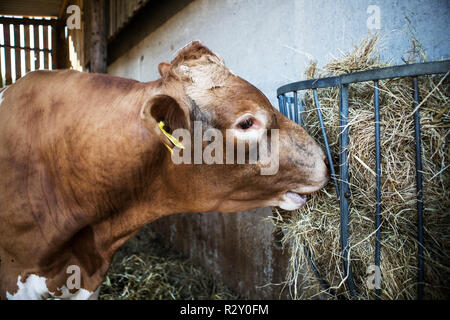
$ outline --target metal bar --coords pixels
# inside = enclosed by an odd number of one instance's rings
[[[285,107],[286,100],[285,102],[286,98],[284,94],[283,95],[279,95],[278,97],[279,103],[279,109],[280,113],[282,113],[285,117],[286,115],[286,105]]]
[[[340,146],[340,186],[339,188],[340,212],[341,246],[343,257],[344,274],[347,279],[348,288],[352,297],[355,296],[355,291],[352,273],[351,263],[348,259],[349,245],[348,241],[349,233],[349,216],[348,199],[350,196],[348,181],[348,171],[349,167],[348,162],[348,150],[347,150],[349,141],[348,130],[347,126],[349,113],[348,110],[348,85],[340,85],[340,106],[339,110]]]
[[[283,113],[286,117],[287,115],[287,98],[284,94],[283,96],[282,99],[283,105],[282,103],[283,107]]]
[[[292,115],[293,117],[292,110],[293,100],[290,96],[287,102],[287,109],[286,113],[288,118],[292,120],[293,119]]]
[[[291,105],[291,97],[286,97],[286,112],[285,116],[290,119],[292,120],[291,115],[290,109]]]
[[[297,91],[294,91],[294,120],[298,125],[299,123],[299,117],[298,100],[298,95]]]
[[[284,100],[284,95],[280,95],[279,98],[279,103],[280,103],[279,107],[279,111],[284,115],[284,109],[283,105],[284,103],[283,98]]]
[[[401,77],[410,77],[422,75],[436,74],[445,73],[450,70],[450,60],[411,64],[405,65],[382,68],[377,69],[346,74],[340,76],[309,80],[291,83],[278,88],[277,95],[283,94],[288,92],[309,89],[314,89],[326,87],[337,86],[341,84],[348,84],[356,82],[373,81],[377,80]]]
[[[293,121],[295,121],[295,101],[293,97],[292,97],[290,101],[289,108],[290,115],[290,119]]]
[[[305,241],[303,244],[304,251],[306,256],[315,275],[320,284],[324,290],[328,291],[331,295],[335,296],[336,294],[334,289],[330,288],[330,285],[321,277],[320,273],[315,264],[311,256],[311,254],[308,248],[307,247]]]
[[[417,199],[418,228],[418,276],[417,295],[417,299],[419,300],[423,299],[424,277],[424,269],[423,246],[423,202],[422,169],[421,141],[420,130],[420,117],[419,110],[418,108],[414,114],[414,119],[416,150],[416,177]],[[414,100],[413,107],[415,110],[419,103],[418,80],[416,76],[413,78]]]
[[[334,86],[338,86],[340,82],[339,81],[339,77],[331,77],[327,78],[315,79],[309,80],[296,82],[285,85],[279,88],[277,92],[278,95],[283,94],[288,92],[297,91],[308,89],[320,88]]]
[[[278,99],[279,111],[282,112],[282,95],[278,95],[277,98]]]
[[[299,109],[299,125],[303,126],[302,125],[303,115],[302,115],[304,104],[303,100],[300,100]]]
[[[298,122],[296,121],[295,120],[295,99],[293,96],[291,99],[291,102],[289,106],[290,116],[292,118],[289,118],[293,121]]]
[[[322,114],[318,97],[317,93],[317,89],[313,89],[313,92],[316,109],[318,116],[319,121],[326,149],[327,157],[329,162],[331,174],[335,187],[337,196],[339,197],[339,190],[335,172],[334,167],[333,160],[331,155],[331,151],[329,145],[325,128],[322,116]]]
[[[376,282],[377,280],[377,275],[380,269],[380,235],[381,213],[381,167],[380,169],[381,163],[380,138],[380,125],[379,102],[379,85],[378,81],[374,81],[374,97],[375,119],[375,135],[376,157],[376,214],[375,218],[376,222],[376,233],[375,256],[375,266],[377,267],[376,274]],[[381,287],[375,287],[377,299],[379,299],[381,295]]]
[[[388,67],[365,71],[357,72],[349,74],[345,74],[341,76],[341,83],[344,84],[359,82],[379,80],[392,78],[434,74],[444,73],[450,70],[450,60],[443,61],[431,62],[423,63],[419,63],[397,66]]]

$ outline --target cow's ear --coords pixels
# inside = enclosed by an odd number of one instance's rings
[[[163,130],[170,134],[175,130],[181,128],[188,129],[190,128],[188,111],[183,109],[175,99],[167,95],[160,94],[153,97],[141,108],[141,118],[148,129],[161,139],[162,142],[171,147],[173,146],[173,144],[162,131],[160,127],[161,120],[164,124]]]
[[[158,66],[158,70],[162,78],[166,78],[169,73],[171,68],[171,64],[170,64],[166,62],[161,62]]]

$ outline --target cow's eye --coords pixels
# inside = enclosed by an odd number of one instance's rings
[[[238,126],[239,129],[244,130],[248,129],[253,126],[253,124],[254,122],[252,118],[248,118],[244,120],[239,123]]]

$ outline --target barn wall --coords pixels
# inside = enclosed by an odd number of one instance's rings
[[[410,46],[409,32],[416,33],[431,60],[435,60],[450,56],[449,24],[450,6],[447,0],[424,1],[416,0],[405,1],[397,0],[324,0],[320,1],[304,0],[221,0],[196,0],[181,10],[108,67],[108,73],[145,81],[153,80],[158,77],[157,66],[160,61],[171,61],[178,49],[196,38],[222,56],[229,68],[261,89],[276,107],[276,90],[280,85],[303,79],[305,68],[311,59],[316,59],[322,66],[341,50],[347,50],[364,38],[369,31],[365,24],[369,16],[367,9],[369,5],[376,5],[380,8],[381,26],[380,35],[385,38],[386,46],[383,56],[401,64],[401,57],[407,57]],[[280,286],[262,286],[266,284],[280,282],[288,260],[277,247],[274,238],[275,230],[263,218],[270,215],[270,209],[262,209],[248,214],[189,214],[167,217],[155,223],[155,227],[162,231],[175,246],[199,261],[224,280],[251,298],[278,298]]]
[[[190,213],[168,216],[152,223],[154,229],[166,236],[167,240],[176,248],[205,266],[207,270],[219,277],[226,283],[244,296],[256,299],[271,299],[286,298],[288,293],[280,283],[284,280],[287,263],[288,255],[284,254],[277,240],[277,234],[270,222],[265,219],[271,215],[272,208],[263,208],[248,212],[238,213]]]
[[[410,47],[409,37],[404,31],[408,25],[406,17],[410,20],[430,58],[437,59],[450,56],[450,25],[447,20],[450,15],[450,5],[448,0],[435,0],[431,1],[413,0],[406,1],[398,0],[323,0],[319,1],[307,0],[196,0],[180,11],[123,56],[110,65],[109,73],[147,81],[158,77],[157,66],[159,62],[171,60],[177,50],[192,40],[198,39],[225,59],[226,65],[236,73],[254,84],[266,94],[274,105],[276,105],[275,89],[286,82],[302,80],[305,67],[311,59],[317,59],[321,66],[341,50],[347,50],[367,35],[366,21],[369,16],[367,9],[369,5],[375,4],[379,6],[381,17],[381,34],[389,44],[386,48],[385,53],[401,64],[401,56],[408,56],[406,52]]]

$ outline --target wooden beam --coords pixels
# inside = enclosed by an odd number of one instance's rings
[[[21,49],[19,49],[20,45],[20,25],[14,25],[14,46],[17,48],[14,50],[15,62],[15,76],[16,82],[21,76]]]
[[[61,5],[58,17],[58,19],[62,19],[65,16],[67,7],[69,3],[68,4],[68,0],[64,0]]]
[[[53,66],[54,69],[65,69],[70,67],[69,56],[68,41],[65,36],[65,32],[66,20],[58,20],[58,21],[55,27],[54,33],[54,37],[53,37],[55,46],[53,50],[54,50],[55,60]]]
[[[51,45],[52,51],[51,49],[52,65],[52,69],[54,70],[58,68],[57,57],[56,51],[57,49],[57,34],[55,26],[51,27]]]
[[[3,82],[2,69],[2,65],[0,62],[0,88],[3,87]]]
[[[5,77],[6,85],[8,85],[12,83],[11,61],[11,49],[7,48],[5,48]],[[10,46],[10,25],[8,24],[3,24],[4,32],[4,42],[5,46]]]
[[[39,19],[19,18],[12,18],[0,17],[0,24],[16,24],[21,25],[19,24],[28,25],[54,25],[56,22],[55,18],[50,20],[44,19]]]
[[[50,50],[49,49],[49,40],[48,33],[49,31],[48,26],[43,26],[43,42],[44,40],[43,46],[44,50]],[[43,53],[44,59],[43,63],[44,69],[51,69],[50,63],[50,59],[49,57],[50,55],[48,51],[46,52],[44,51],[44,55]]]
[[[24,25],[24,41],[25,39],[24,46],[25,48],[29,48],[29,50],[25,50],[25,71],[26,73],[30,72],[31,68],[30,61],[31,54],[30,49],[30,26],[28,25]]]
[[[105,0],[92,0],[90,3],[90,17],[91,21],[90,26],[90,71],[94,73],[106,73],[107,69],[107,42],[106,33]]]
[[[40,68],[40,44],[39,31],[39,27],[38,25],[34,25],[33,30],[34,28],[34,49],[35,47],[34,54],[34,60],[35,70],[39,70]]]
[[[137,10],[134,16],[119,32],[108,39],[108,64],[112,63],[121,56],[128,52],[133,47],[173,16],[193,1],[194,0],[166,0],[164,1],[149,1],[144,6]]]

